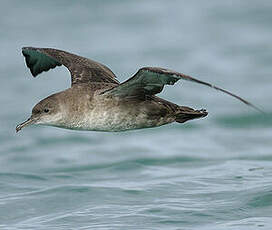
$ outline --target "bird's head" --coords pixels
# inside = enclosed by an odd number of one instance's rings
[[[55,95],[53,95],[44,99],[35,105],[32,110],[32,114],[29,119],[20,124],[16,126],[16,132],[20,131],[21,129],[25,127],[33,124],[50,125],[57,125],[62,119],[62,117],[61,108]]]

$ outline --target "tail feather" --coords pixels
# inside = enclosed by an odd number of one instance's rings
[[[179,110],[176,115],[176,119],[175,121],[179,123],[183,123],[189,120],[196,119],[200,118],[205,117],[209,114],[208,113],[207,111],[203,109],[199,110],[195,110],[191,108],[183,106],[181,106],[180,105]]]

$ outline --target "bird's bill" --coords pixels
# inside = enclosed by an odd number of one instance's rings
[[[35,123],[36,120],[31,117],[29,119],[20,124],[16,126],[16,132],[20,131],[21,129],[25,127]]]

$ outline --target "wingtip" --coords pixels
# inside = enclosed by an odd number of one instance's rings
[[[23,47],[22,48],[22,52],[26,50],[36,50],[38,48],[27,46]]]
[[[266,113],[264,110],[250,103],[250,106],[262,114],[265,115]]]
[[[22,51],[26,50],[32,47],[22,47]]]
[[[22,47],[21,51],[22,49],[22,53],[25,57],[27,54],[28,49],[29,50],[33,50],[33,47]]]
[[[28,68],[29,68],[31,73],[34,78],[38,75],[32,68],[32,67],[29,62],[30,55],[29,54],[27,51],[30,50],[34,50],[37,48],[31,47],[22,47],[22,53],[25,58],[26,64]]]

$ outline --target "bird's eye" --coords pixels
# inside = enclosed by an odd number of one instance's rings
[[[47,113],[49,112],[49,109],[44,109],[44,112]]]

